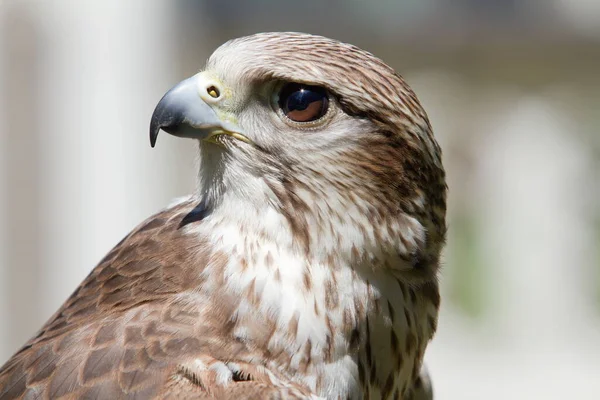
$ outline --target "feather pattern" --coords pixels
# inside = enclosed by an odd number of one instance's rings
[[[255,145],[241,144],[233,140],[200,145],[200,181],[198,193],[153,216],[131,232],[98,265],[43,328],[0,369],[0,399],[53,398],[156,398],[223,399],[278,398],[318,399],[427,399],[433,397],[427,375],[421,371],[424,352],[436,329],[440,300],[437,279],[441,249],[445,239],[446,186],[440,151],[425,112],[403,79],[376,57],[353,46],[317,36],[293,33],[275,33],[250,36],[226,43],[211,56],[203,73],[223,88],[224,101],[214,108],[222,118],[234,118]],[[281,81],[324,86],[332,95],[332,106],[323,122],[308,129],[288,124],[273,110],[271,94]]]

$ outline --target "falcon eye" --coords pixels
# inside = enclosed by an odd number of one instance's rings
[[[329,101],[327,91],[321,87],[295,83],[288,83],[280,90],[278,104],[286,117],[295,122],[308,122],[317,120],[325,115],[328,109],[328,105]]]

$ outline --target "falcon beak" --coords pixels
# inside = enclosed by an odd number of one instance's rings
[[[150,125],[150,144],[154,148],[160,129],[175,136],[215,142],[216,136],[227,135],[247,143],[253,143],[240,132],[240,128],[235,124],[218,117],[214,109],[201,97],[200,90],[205,88],[200,83],[202,78],[200,73],[181,82],[167,92],[162,98],[153,112]]]

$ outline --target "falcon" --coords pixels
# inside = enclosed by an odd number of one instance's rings
[[[440,151],[427,116],[414,93],[398,74],[375,56],[354,46],[323,37],[297,33],[264,33],[228,41],[214,52],[201,72],[175,86],[161,98],[151,118],[150,139],[153,147],[161,130],[176,136],[196,139],[199,146],[199,180],[197,192],[144,221],[106,255],[43,328],[0,369],[0,399],[151,399],[431,399],[431,389],[422,361],[426,347],[435,332],[440,301],[437,276],[445,236],[446,186]]]

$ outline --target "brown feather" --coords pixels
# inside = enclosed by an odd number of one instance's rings
[[[350,143],[332,151],[292,152],[284,145],[303,144],[299,130],[293,131],[295,141],[239,146],[223,141],[223,154],[201,147],[201,164],[208,168],[234,154],[247,161],[249,181],[259,176],[281,229],[272,237],[259,219],[235,225],[240,239],[229,252],[220,246],[229,231],[215,229],[238,210],[228,210],[207,222],[224,185],[209,186],[224,179],[226,169],[220,163],[201,184],[202,201],[194,197],[151,217],[126,237],[106,256],[44,327],[0,369],[0,400],[35,398],[171,398],[196,399],[307,398],[325,393],[342,393],[350,398],[431,398],[431,388],[421,369],[425,347],[435,332],[440,301],[437,275],[446,233],[446,186],[440,151],[426,114],[416,96],[401,77],[375,56],[353,46],[322,37],[293,33],[270,33],[237,39],[218,49],[208,61],[208,69],[220,65],[223,81],[243,92],[271,81],[303,82],[323,86],[333,94],[338,112],[362,135],[347,135]],[[349,226],[360,240],[340,250],[348,240]],[[281,251],[279,240],[289,234],[293,243]],[[288,289],[296,294],[296,304],[285,304]],[[265,242],[281,254],[259,252]],[[275,292],[283,296],[267,303],[264,297]],[[331,371],[348,373],[344,378],[334,377]]]
[[[227,339],[230,335],[226,321],[231,318],[231,310],[221,307],[211,312],[212,318],[199,320],[196,312],[173,299],[173,295],[186,293],[202,283],[196,278],[202,265],[206,264],[206,245],[184,234],[180,224],[197,207],[197,202],[189,201],[165,211],[149,219],[118,244],[91,273],[61,308],[35,336],[0,369],[0,399],[51,398],[132,398],[209,398],[213,395],[226,399],[262,398],[304,398],[308,392],[299,385],[289,382],[285,386],[274,384],[264,378],[264,372],[258,373],[257,366],[239,364],[238,380],[217,392],[212,374],[198,374],[188,367],[199,359],[222,360],[235,359],[251,351],[244,345]]]

